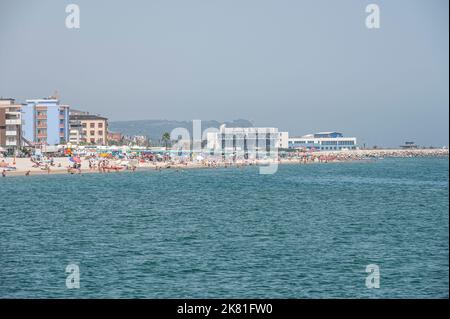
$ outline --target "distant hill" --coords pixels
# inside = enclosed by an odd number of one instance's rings
[[[119,132],[123,135],[127,135],[131,136],[136,135],[144,135],[148,137],[153,141],[158,141],[165,132],[170,132],[176,128],[186,128],[192,137],[192,121],[155,120],[136,120],[134,121],[113,121],[109,123],[109,131],[114,132]],[[227,127],[254,127],[253,123],[244,119],[235,120],[226,122],[221,122],[214,120],[201,121],[202,131],[208,128],[219,128],[221,124],[226,124]]]

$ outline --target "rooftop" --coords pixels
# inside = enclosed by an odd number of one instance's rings
[[[25,101],[28,103],[59,103],[59,100],[51,98],[43,98],[41,99],[29,99]]]
[[[100,115],[86,114],[71,114],[70,117],[71,120],[108,120],[106,117],[98,116]]]
[[[338,134],[342,134],[342,133],[334,131],[326,131],[324,132],[318,132],[314,134],[317,135],[323,135]]]

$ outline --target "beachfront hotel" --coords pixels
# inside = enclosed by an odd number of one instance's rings
[[[63,144],[67,142],[69,138],[69,106],[60,104],[59,100],[51,97],[52,98],[26,100],[26,104],[22,105],[21,113],[22,119],[22,136],[27,143],[38,145],[54,145]]]
[[[22,130],[21,109],[22,105],[16,103],[14,99],[8,98],[6,99],[0,99],[0,147],[8,151],[14,152],[20,148],[22,144],[21,142]]]
[[[279,132],[277,128],[271,127],[249,127],[245,128],[239,127],[234,127],[228,128],[223,124],[217,132],[208,132],[206,135],[206,146],[209,151],[224,156],[229,155],[241,157],[245,159],[256,159],[273,156],[278,148],[280,148],[280,141],[287,140],[287,132]]]
[[[89,114],[88,112],[78,111],[73,110],[70,114],[70,134],[69,141],[74,144],[79,145],[77,144],[83,143],[99,145],[107,145],[108,127],[108,119],[104,117],[97,115]]]
[[[315,150],[320,151],[343,150],[353,150],[357,148],[357,141],[356,137],[344,137],[342,133],[336,132],[320,132],[317,133],[305,135],[301,137],[292,137],[288,139],[289,148],[294,149]]]

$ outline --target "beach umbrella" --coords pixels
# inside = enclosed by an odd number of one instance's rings
[[[81,162],[81,161],[80,157],[76,156],[78,157],[70,157],[69,160],[71,162],[80,164]]]

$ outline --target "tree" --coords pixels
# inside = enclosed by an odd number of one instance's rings
[[[166,150],[168,149],[168,145],[170,141],[170,133],[166,132],[162,135],[162,140],[164,143]]]

